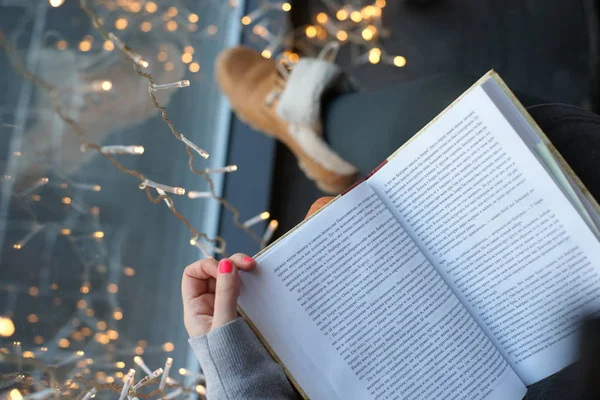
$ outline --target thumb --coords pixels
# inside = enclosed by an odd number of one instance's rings
[[[234,320],[237,316],[237,300],[239,293],[239,287],[240,287],[238,271],[234,263],[228,259],[222,259],[218,265],[218,274],[216,282],[214,310],[212,326],[211,331]]]

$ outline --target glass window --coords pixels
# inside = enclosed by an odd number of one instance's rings
[[[102,383],[119,382],[131,367],[138,370],[136,378],[141,379],[143,370],[132,361],[138,354],[151,371],[164,366],[168,356],[175,360],[169,376],[190,386],[197,378],[195,359],[188,348],[181,312],[180,279],[185,266],[200,257],[198,249],[190,245],[192,234],[161,200],[155,205],[138,186],[141,180],[120,171],[108,160],[82,147],[77,131],[58,116],[46,90],[19,75],[6,52],[0,50],[0,134],[2,167],[0,209],[0,349],[4,355],[0,373],[25,373],[24,382],[2,381],[1,391],[19,390],[23,394],[58,382],[63,394],[79,395],[86,385],[76,375]],[[185,147],[172,133],[148,97],[148,81],[137,74],[115,45],[100,35],[76,1],[50,0],[12,1],[0,1],[0,26],[26,68],[55,87],[56,100],[67,118],[72,118],[89,142],[104,146],[129,146],[132,153],[112,155],[125,168],[142,172],[146,178],[159,183],[201,192],[210,190],[204,179],[190,172]],[[149,1],[89,1],[106,27],[144,59],[157,85],[189,79],[191,86],[154,92],[178,131],[211,154],[208,160],[195,156],[196,169],[215,168],[225,166],[230,113],[212,78],[214,59],[223,48],[236,44],[240,36],[243,1]],[[198,231],[216,236],[220,206],[215,200],[173,195],[175,207]],[[213,175],[217,192],[221,190],[223,175]],[[61,366],[44,373],[49,365]],[[104,392],[99,397],[116,395]]]

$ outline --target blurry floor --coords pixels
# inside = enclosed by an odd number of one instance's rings
[[[365,90],[375,90],[380,87],[440,72],[458,72],[480,76],[492,68],[498,71],[512,89],[531,94],[551,102],[567,103],[587,108],[590,100],[590,36],[596,40],[596,35],[590,27],[590,13],[585,0],[490,0],[485,2],[473,0],[433,0],[430,5],[408,6],[397,0],[388,0],[384,13],[384,23],[391,31],[391,37],[382,43],[389,53],[403,55],[407,60],[407,66],[401,69],[384,65],[368,65],[353,67],[349,66],[347,51],[342,50],[338,62],[357,79]],[[303,219],[306,212],[314,200],[323,195],[301,172],[293,155],[283,145],[278,145],[273,181],[271,205],[272,215],[280,221],[279,234],[283,234]],[[320,0],[295,1],[293,18],[296,25],[308,24],[323,7]]]

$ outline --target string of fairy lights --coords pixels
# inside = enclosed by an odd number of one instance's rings
[[[68,218],[62,222],[40,223],[31,210],[33,221],[27,225],[24,235],[11,246],[16,252],[24,249],[36,236],[51,233],[67,240],[83,268],[76,313],[48,340],[38,335],[32,341],[40,347],[29,350],[16,340],[7,348],[0,348],[0,361],[16,365],[18,372],[0,375],[0,390],[8,390],[8,400],[29,400],[68,397],[90,400],[98,394],[112,392],[118,395],[119,400],[158,397],[165,399],[185,398],[193,393],[204,397],[206,393],[204,375],[182,368],[177,371],[187,380],[185,385],[171,374],[173,359],[168,357],[161,368],[151,369],[142,358],[144,354],[173,352],[175,344],[168,342],[155,347],[142,340],[133,343],[120,336],[116,324],[125,317],[118,300],[119,282],[110,271],[129,277],[136,275],[133,267],[123,267],[118,256],[109,257],[99,219],[100,209],[84,203],[81,198],[66,195],[61,198],[62,203],[88,219],[86,229],[78,229]],[[278,226],[277,220],[271,220],[261,236],[252,229],[259,223],[270,219],[270,214],[265,211],[242,222],[238,209],[216,193],[212,174],[233,173],[238,169],[236,165],[199,169],[195,165],[195,156],[205,161],[210,154],[176,129],[165,108],[155,97],[156,92],[186,88],[193,83],[186,79],[168,83],[157,83],[147,69],[154,60],[146,59],[123,41],[118,34],[134,27],[145,33],[161,27],[167,32],[187,32],[200,39],[213,36],[219,31],[216,24],[199,27],[199,16],[187,9],[152,1],[126,0],[108,0],[100,2],[106,13],[89,5],[87,0],[80,0],[80,5],[89,17],[102,39],[98,45],[95,35],[85,35],[76,47],[83,54],[101,45],[104,52],[119,51],[132,65],[136,74],[147,81],[149,98],[175,138],[182,143],[187,153],[189,170],[208,182],[209,190],[197,191],[153,181],[139,171],[126,167],[117,160],[120,155],[144,155],[145,147],[138,145],[102,145],[88,141],[85,131],[61,104],[60,89],[27,70],[13,46],[0,30],[0,42],[15,70],[35,86],[46,93],[56,114],[79,138],[82,152],[95,152],[106,159],[121,172],[139,180],[139,187],[155,205],[161,202],[191,231],[190,244],[198,248],[204,256],[227,255],[225,238],[219,237],[211,238],[195,229],[175,207],[174,196],[186,196],[191,200],[214,199],[233,215],[233,223],[263,247],[271,240]],[[272,23],[271,12],[290,12],[291,3],[263,1],[260,6],[242,17],[241,21],[259,41],[263,57],[296,63],[300,56],[292,48],[306,50],[305,41],[314,47],[325,47],[332,41],[350,45],[353,64],[383,63],[401,67],[407,64],[405,57],[388,55],[379,41],[390,33],[382,26],[382,15],[386,2],[382,0],[361,7],[339,4],[332,0],[324,0],[327,11],[316,14],[313,24],[293,30],[281,31]],[[45,188],[97,192],[103,190],[100,185],[84,182],[74,182],[63,177],[50,176],[40,178],[14,195],[16,199],[27,199],[40,203],[39,191]],[[39,287],[0,282],[0,290],[7,292],[7,306],[0,318],[0,337],[10,337],[16,331],[12,318],[18,296],[23,293],[36,298],[40,293]],[[202,70],[191,43],[184,43],[180,60],[193,75]],[[102,79],[81,84],[76,90],[85,93],[111,92],[114,88],[112,80]],[[97,253],[110,260],[107,265],[90,263],[79,246],[83,242],[97,244]],[[156,58],[165,71],[172,71],[175,66],[162,44]],[[92,307],[100,293],[109,308],[109,318],[101,318]],[[91,282],[93,271],[106,277],[101,294]],[[72,343],[92,339],[90,349],[70,351]],[[140,22],[117,14],[116,10],[145,15]],[[59,50],[65,50],[70,44],[60,37],[53,45]],[[122,359],[131,355],[136,367],[125,372],[126,363]],[[31,324],[39,323],[40,316],[31,312],[26,319]],[[61,7],[65,0],[48,0],[51,7]],[[67,376],[59,374],[65,366],[69,368]],[[49,290],[58,290],[58,284],[52,283]],[[144,375],[136,380],[137,367]],[[230,0],[227,5],[235,7],[238,2]],[[55,306],[63,301],[54,297]],[[116,340],[125,345],[117,348]],[[23,156],[16,151],[14,157]]]

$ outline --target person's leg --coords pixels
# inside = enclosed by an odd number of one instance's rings
[[[326,102],[324,108],[325,135],[333,150],[358,168],[362,176],[367,174],[441,112],[477,80],[473,77],[458,75],[439,75],[392,86],[372,92],[360,92],[339,96]],[[531,96],[515,93],[551,141],[596,199],[600,199],[600,178],[597,173],[600,162],[600,116],[573,106],[558,104],[543,104],[544,102]]]
[[[332,99],[325,99],[323,106],[323,113],[326,137],[332,148],[344,158],[357,167],[363,176],[368,173],[421,129],[477,81],[478,77],[455,74],[441,74],[411,81],[400,83],[373,92],[359,92],[338,96]],[[539,99],[516,93],[520,100],[526,106],[544,103]]]

